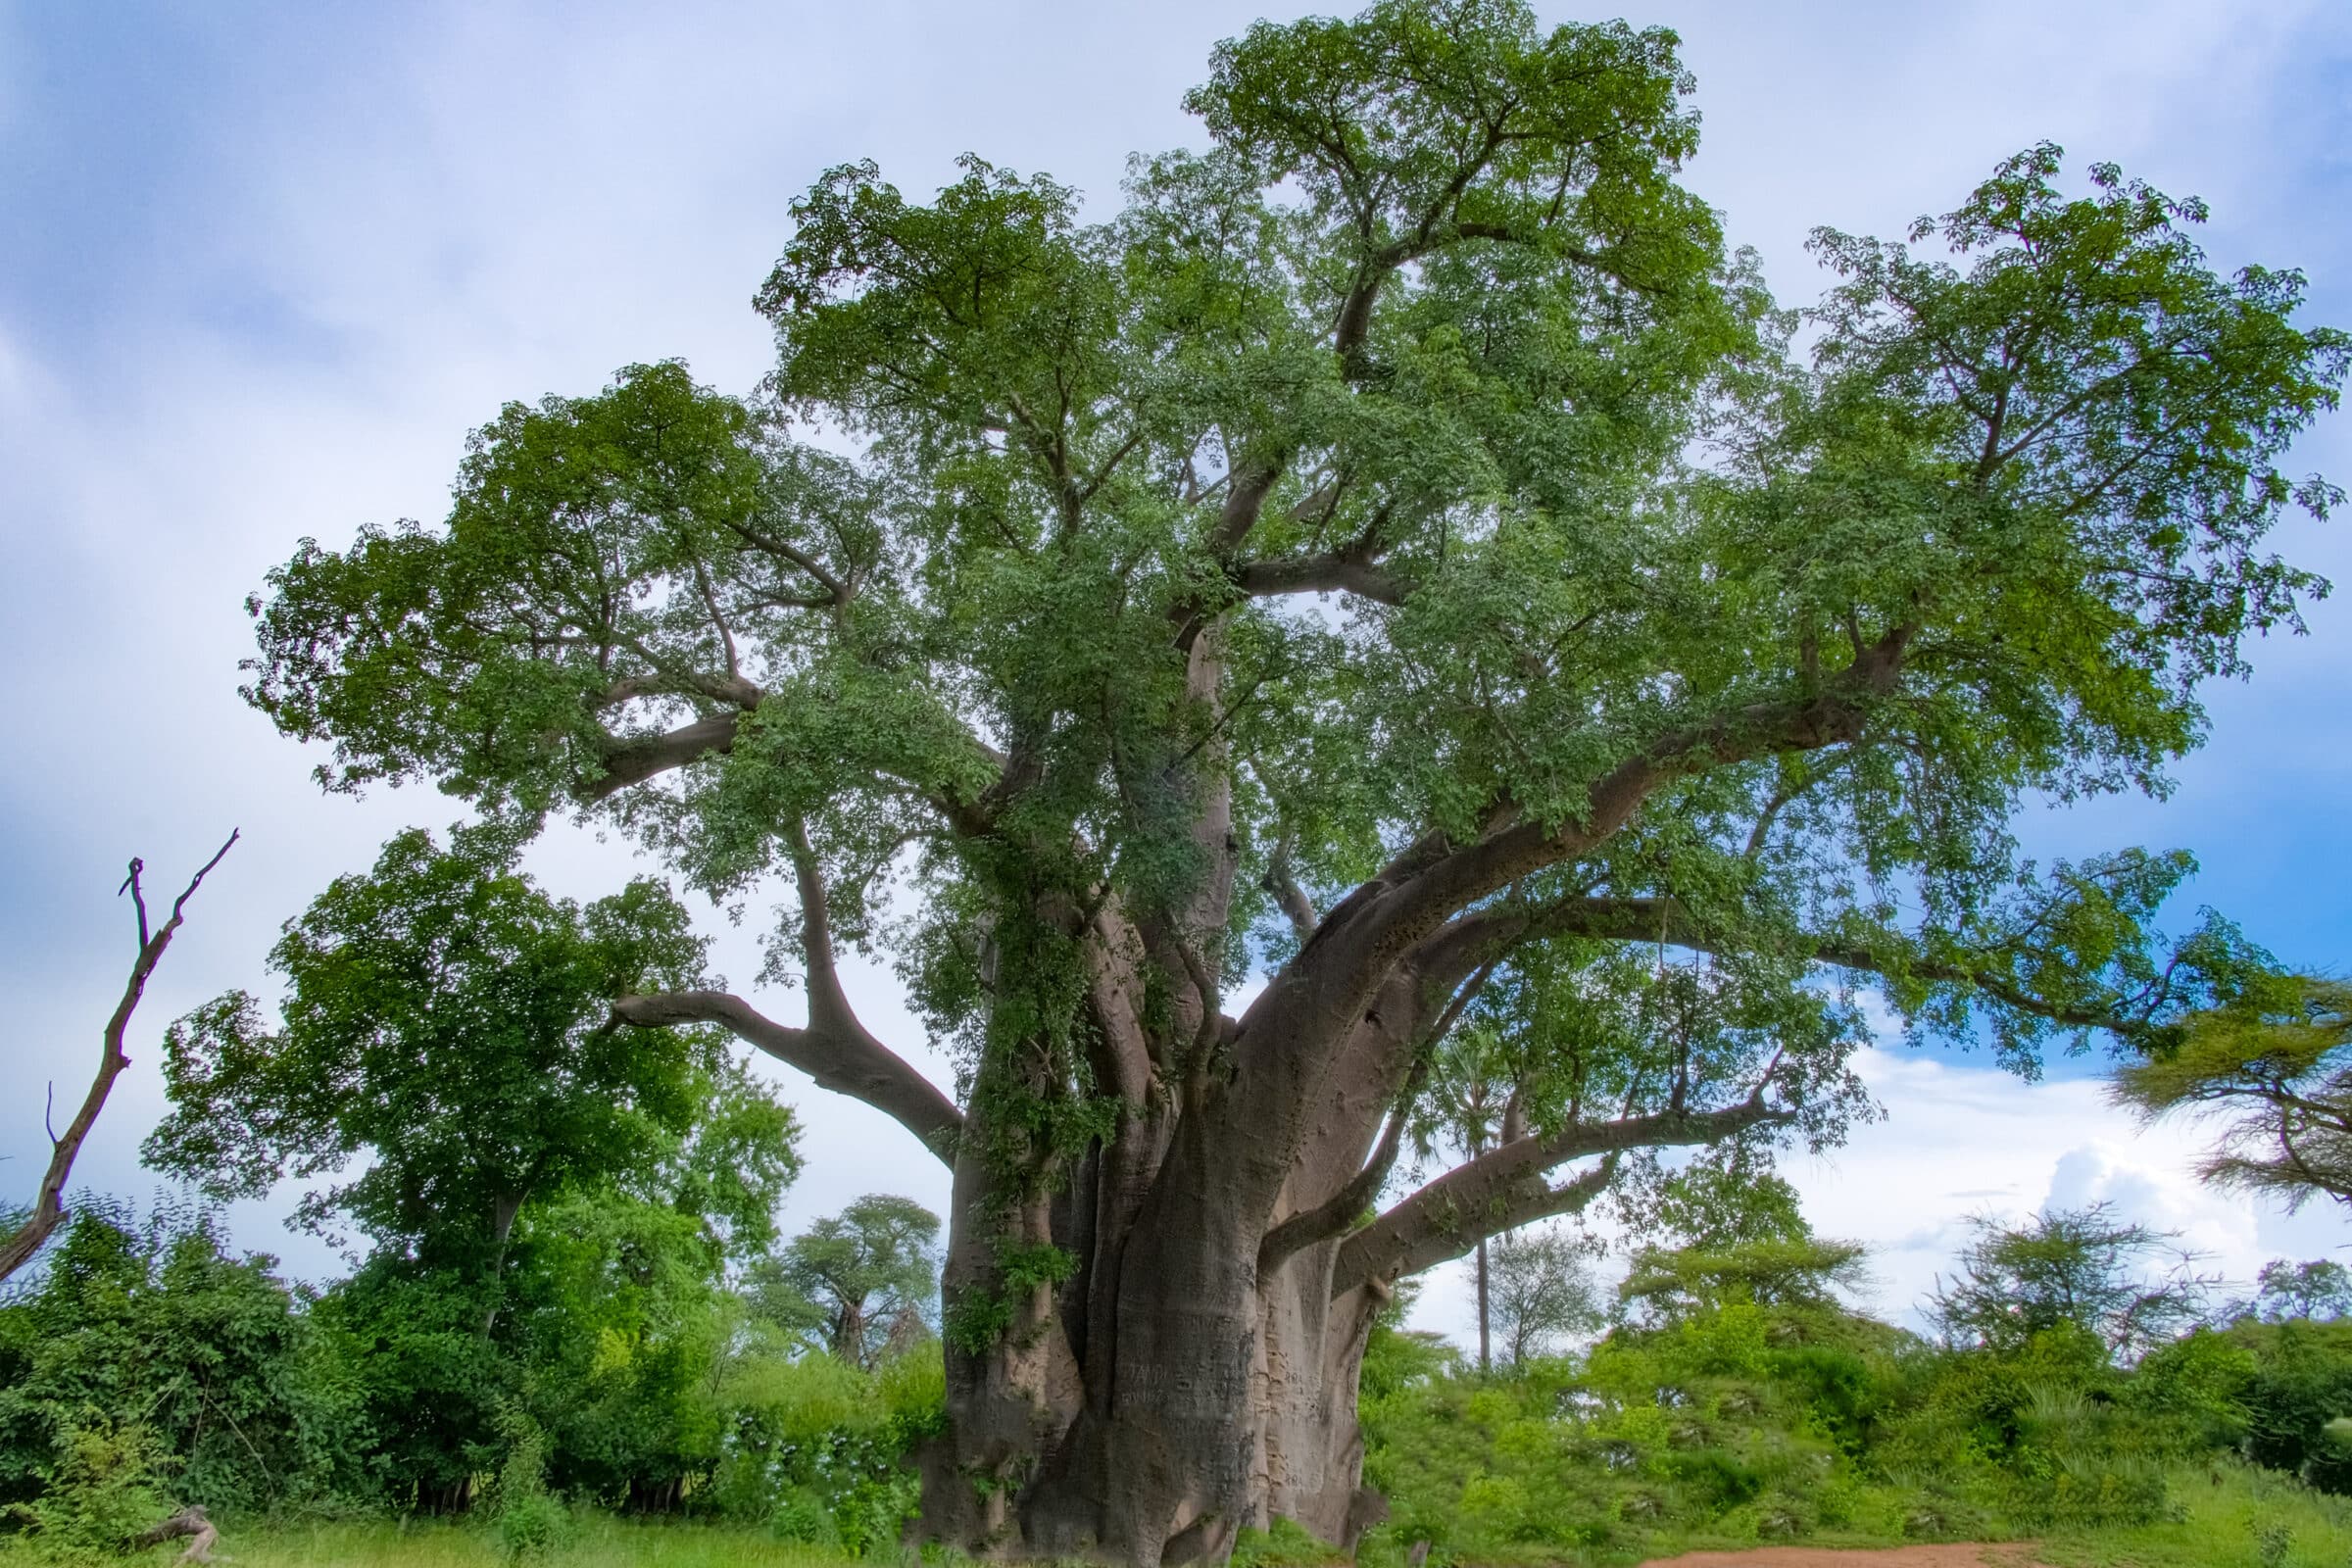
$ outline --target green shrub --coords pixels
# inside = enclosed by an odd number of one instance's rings
[[[2296,1474],[2317,1489],[2339,1494],[2352,1494],[2352,1451],[2327,1437],[2329,1422],[2352,1415],[2352,1324],[2289,1322],[2274,1326],[2240,1323],[2228,1336],[2254,1356],[2254,1371],[2242,1386],[2246,1455],[2259,1464]]]
[[[62,1453],[41,1495],[21,1512],[33,1531],[31,1545],[37,1555],[60,1561],[81,1562],[119,1556],[133,1539],[174,1510],[164,1494],[160,1449],[149,1430],[135,1423],[113,1425],[95,1421],[66,1429],[61,1440]]]
[[[1231,1556],[1231,1568],[1323,1568],[1348,1561],[1348,1555],[1321,1542],[1292,1520],[1276,1517],[1267,1531],[1245,1529],[1240,1532]]]

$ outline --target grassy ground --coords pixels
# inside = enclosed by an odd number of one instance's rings
[[[2345,1568],[2352,1563],[2352,1499],[2316,1493],[2288,1476],[2231,1462],[2175,1474],[2170,1493],[2185,1516],[2172,1522],[2108,1530],[2093,1536],[2059,1536],[2046,1543],[2043,1554],[2062,1568]],[[2271,1533],[2270,1551],[2266,1552],[2265,1532]]]
[[[2163,1523],[2084,1534],[2054,1533],[2044,1539],[2039,1555],[2062,1568],[2352,1568],[2352,1499],[2323,1495],[2282,1475],[2227,1462],[2178,1472],[2170,1488],[2180,1516]],[[480,1526],[429,1522],[259,1523],[231,1522],[222,1545],[241,1568],[507,1568],[497,1536]],[[856,1559],[780,1540],[765,1530],[700,1523],[644,1523],[591,1515],[551,1551],[531,1559],[536,1568],[849,1568]],[[1738,1543],[1696,1535],[1652,1542],[1642,1553],[1728,1547]],[[1900,1541],[1818,1534],[1807,1544],[1896,1545]],[[1595,1555],[1592,1562],[1634,1559]],[[867,1558],[860,1568],[893,1561]]]
[[[266,1527],[228,1527],[221,1545],[240,1568],[507,1568],[495,1534],[485,1529],[446,1523],[340,1523],[309,1525],[283,1523]],[[780,1540],[763,1530],[702,1523],[651,1524],[593,1517],[581,1523],[568,1540],[530,1561],[544,1568],[844,1568],[855,1559]],[[859,1568],[875,1568],[870,1558]]]

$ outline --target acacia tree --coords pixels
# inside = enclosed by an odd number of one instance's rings
[[[1952,1280],[1939,1280],[1922,1308],[1948,1345],[2013,1352],[2037,1334],[2072,1328],[2096,1339],[2108,1353],[2132,1357],[2179,1335],[2204,1319],[2217,1279],[2194,1273],[2195,1255],[2176,1249],[2178,1234],[2119,1220],[2104,1200],[2081,1209],[2046,1211],[2013,1227],[1985,1215],[1971,1221],[1975,1238],[1962,1248]]]
[[[1517,0],[1386,0],[1353,21],[1262,24],[1220,46],[1190,104],[1209,146],[1136,162],[1121,212],[1088,222],[1069,188],[974,159],[930,202],[907,199],[867,163],[832,170],[793,206],[791,239],[758,298],[779,351],[760,400],[722,397],[671,363],[629,368],[601,395],[510,405],[472,439],[446,524],[368,530],[341,552],[307,542],[269,581],[249,697],[287,733],[332,745],[331,789],[424,776],[500,813],[568,809],[626,830],[721,900],[790,874],[774,965],[806,988],[803,1024],[710,991],[628,998],[617,1014],[647,1029],[712,1021],[894,1116],[955,1171],[944,1285],[950,1422],[926,1468],[925,1530],[982,1551],[1218,1558],[1238,1526],[1284,1514],[1336,1539],[1360,1517],[1353,1385],[1366,1333],[1394,1283],[1500,1231],[1589,1202],[1619,1152],[1768,1134],[1826,1140],[1861,1102],[1846,1062],[1861,1026],[1836,974],[1876,982],[1917,1027],[1988,1038],[2013,1065],[2095,1027],[2140,1041],[2237,987],[2263,958],[2216,918],[2175,948],[2149,924],[2188,860],[2132,851],[2044,874],[2018,862],[2006,824],[2020,799],[2152,787],[2203,729],[2196,691],[2317,584],[2260,548],[2282,511],[2325,511],[2336,492],[2279,471],[2287,442],[2336,398],[2346,340],[2294,327],[2296,273],[2214,274],[2188,235],[2201,211],[2094,165],[2084,195],[2061,194],[2057,149],[2032,149],[1904,244],[1818,232],[1836,285],[1810,318],[1809,354],[1676,172],[1697,137],[1672,34],[1615,24],[1540,29]],[[1388,1178],[1413,1069],[1466,993],[1548,965],[1560,1071],[1523,1130],[1364,1217]],[[961,1073],[953,1099],[869,1032],[837,978],[837,943],[889,950]]]
[[[1535,1227],[1496,1239],[1493,1249],[1493,1303],[1512,1368],[1524,1367],[1530,1359],[1550,1352],[1564,1338],[1604,1328],[1608,1319],[1592,1272],[1589,1248],[1583,1240],[1552,1227]]]
[[[2176,1115],[2219,1121],[2219,1137],[2198,1171],[2207,1182],[2278,1198],[2296,1209],[2317,1194],[2352,1205],[2352,984],[2319,978],[2283,977],[2230,1005],[2191,1018],[2177,1049],[2121,1066],[2112,1083],[2113,1098],[2150,1121]]]

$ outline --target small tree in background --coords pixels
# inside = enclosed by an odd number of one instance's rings
[[[1663,1249],[1683,1248],[1717,1253],[1756,1243],[1810,1240],[1812,1233],[1795,1187],[1772,1169],[1771,1151],[1744,1139],[1704,1153],[1657,1182],[1646,1202],[1647,1225],[1642,1228]],[[1628,1198],[1638,1206],[1645,1196],[1638,1185],[1628,1184]]]
[[[1740,1299],[1761,1305],[1828,1310],[1838,1310],[1838,1291],[1857,1289],[1868,1281],[1867,1249],[1859,1243],[1806,1238],[1757,1241],[1723,1249],[1645,1250],[1636,1255],[1633,1267],[1618,1289],[1620,1307],[1639,1319],[1659,1323],[1676,1321],[1701,1309]]]
[[[280,1178],[357,1175],[307,1194],[296,1219],[322,1235],[345,1218],[391,1251],[481,1284],[497,1280],[522,1204],[652,1170],[676,1152],[724,1071],[725,1054],[711,1029],[646,1035],[611,1021],[612,999],[649,985],[691,985],[700,978],[706,946],[665,887],[646,879],[585,906],[548,896],[516,870],[514,842],[491,828],[460,830],[447,851],[420,829],[391,839],[370,871],[339,878],[285,929],[269,964],[289,986],[280,1026],[272,1031],[252,995],[231,991],[181,1018],[166,1035],[166,1077],[173,1108],[144,1146],[146,1161],[220,1199],[264,1196]],[[735,1150],[753,1171],[791,1158],[788,1136],[774,1148]],[[733,1160],[710,1164],[731,1184],[743,1179]]]
[[[1971,1221],[1974,1238],[1958,1254],[1958,1274],[1947,1284],[1940,1278],[1922,1309],[1951,1347],[2014,1350],[2037,1334],[2073,1327],[2096,1337],[2113,1356],[2133,1360],[2143,1350],[2189,1329],[2207,1313],[2216,1278],[2194,1272],[2196,1256],[2174,1247],[2179,1234],[2117,1220],[2109,1203],[2102,1201],[2081,1209],[2050,1210],[2013,1228],[1985,1215]]]
[[[927,1334],[937,1295],[940,1265],[935,1246],[941,1223],[937,1215],[908,1199],[891,1195],[866,1195],[835,1216],[820,1219],[786,1246],[780,1258],[759,1270],[755,1289],[773,1319],[807,1332],[836,1358],[871,1370],[887,1356]]]
[[[1564,1339],[1600,1329],[1607,1320],[1590,1263],[1590,1247],[1581,1240],[1556,1226],[1533,1228],[1497,1239],[1492,1251],[1492,1308],[1508,1362],[1515,1369],[1534,1357],[1555,1352]]]
[[[2305,1320],[2331,1320],[2352,1317],[2352,1270],[2330,1259],[2296,1262],[2281,1258],[2267,1263],[2258,1274],[2256,1296],[2227,1315],[2234,1317],[2252,1317],[2271,1323]]]

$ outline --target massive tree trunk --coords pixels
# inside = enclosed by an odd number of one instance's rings
[[[926,1454],[923,1534],[984,1555],[1084,1557],[1147,1564],[1223,1558],[1241,1528],[1284,1517],[1345,1544],[1381,1510],[1361,1490],[1355,1380],[1376,1312],[1398,1279],[1467,1253],[1487,1235],[1585,1205],[1605,1187],[1621,1150],[1717,1141],[1788,1113],[1767,1102],[1772,1067],[1733,1102],[1589,1118],[1507,1138],[1364,1222],[1388,1180],[1408,1102],[1434,1045],[1516,943],[1652,914],[1601,899],[1503,907],[1482,903],[1516,878],[1614,830],[1669,769],[1651,755],[1603,779],[1584,826],[1547,830],[1504,818],[1467,846],[1433,835],[1319,918],[1295,888],[1283,891],[1302,946],[1237,1020],[1223,1013],[1202,939],[1222,926],[1236,862],[1221,783],[1199,803],[1197,841],[1209,865],[1191,906],[1138,917],[1109,896],[1038,895],[1007,917],[1056,932],[1084,960],[1084,1078],[1117,1107],[1117,1126],[1076,1154],[1054,1152],[1025,1117],[1063,1087],[1047,1046],[997,1045],[962,1112],[858,1024],[838,982],[815,858],[799,850],[809,1024],[777,1025],[730,995],[700,993],[622,999],[615,1012],[644,1027],[710,1020],[892,1114],[953,1165],[954,1190],[944,1281],[949,1427]],[[1558,1167],[1597,1156],[1580,1175],[1555,1185]]]

